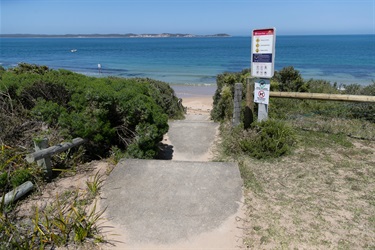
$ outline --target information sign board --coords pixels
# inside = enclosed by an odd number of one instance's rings
[[[257,81],[256,80],[254,87],[254,102],[261,104],[269,104],[269,99],[270,83],[268,79],[262,79]]]
[[[276,32],[275,28],[269,28],[265,29],[257,29],[253,30],[252,34],[251,65],[251,75],[254,77],[267,78],[271,78],[274,74],[274,66],[275,50]]]

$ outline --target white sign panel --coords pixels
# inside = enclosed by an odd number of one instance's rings
[[[254,101],[255,103],[266,104],[268,105],[269,103],[269,97],[270,85],[269,80],[259,80],[259,82],[255,82],[254,91]]]
[[[251,72],[252,77],[266,78],[271,78],[274,74],[275,45],[276,36],[276,32],[275,28],[270,28],[266,29],[259,29],[253,30],[252,35]]]

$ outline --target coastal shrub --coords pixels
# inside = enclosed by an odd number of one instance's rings
[[[31,112],[31,115],[35,117],[37,120],[41,120],[46,122],[47,123],[51,126],[58,126],[58,122],[59,118],[62,113],[66,113],[66,109],[58,104],[52,101],[46,101],[45,99],[41,99],[37,101],[35,106],[34,107]]]
[[[8,70],[18,75],[20,74],[27,73],[36,74],[41,75],[46,73],[51,70],[46,66],[42,66],[34,64],[30,64],[22,62],[17,65],[17,67],[11,68]]]
[[[174,90],[167,84],[161,81],[156,80],[147,78],[136,78],[135,81],[142,83],[147,83],[150,85],[149,92],[150,95],[163,110],[167,114],[169,118],[174,119],[180,119],[184,118],[184,108],[180,99],[176,97]]]
[[[287,154],[291,152],[291,149],[296,142],[295,133],[293,129],[284,122],[277,120],[270,119],[265,121],[259,122],[253,124],[251,129],[251,133],[246,133],[248,134],[244,138],[240,138],[239,143],[242,150],[246,153],[253,157],[258,159],[267,158],[273,158],[282,156]]]
[[[348,118],[363,119],[373,122],[375,122],[375,104],[371,103],[347,103],[345,104],[346,112],[346,117]],[[354,84],[344,85],[344,89],[343,92],[344,94],[355,95],[364,95],[375,96],[375,82],[373,81],[370,85],[363,87],[362,86],[358,84]]]
[[[374,80],[371,82],[373,83],[367,86],[362,89],[361,94],[364,95],[375,96],[375,82]]]
[[[249,129],[244,129],[242,126],[232,127],[222,123],[221,130],[222,140],[221,144],[222,150],[225,155],[235,155],[244,154],[257,159],[276,158],[290,153],[296,143],[296,133],[294,129],[285,122],[280,120],[270,119],[266,121],[258,122],[253,123]]]
[[[361,85],[354,83],[356,84],[352,84],[344,85],[344,89],[342,93],[344,94],[353,95],[360,95],[361,93]]]
[[[25,124],[40,123],[40,128],[34,130],[34,134],[40,129],[56,130],[60,140],[68,140],[75,137],[89,138],[89,143],[85,144],[91,157],[106,156],[112,146],[117,146],[124,150],[128,149],[131,155],[143,158],[151,158],[155,156],[157,151],[157,145],[168,130],[168,118],[183,118],[184,110],[180,101],[168,84],[150,79],[127,79],[114,77],[102,78],[90,77],[64,70],[51,70],[44,66],[21,64],[16,67],[9,69],[2,74],[0,89],[0,108],[5,111],[1,113],[1,118],[8,118],[15,121],[13,124],[0,122],[2,131],[10,131],[0,136],[0,140],[5,141],[17,130],[24,135],[24,131],[19,128]],[[7,129],[7,125],[12,125],[15,129]],[[16,122],[17,118],[23,121]]]
[[[289,67],[285,67],[279,71],[275,71],[274,75],[272,79],[274,81],[278,83],[278,91],[291,92],[306,92],[308,87],[306,85],[299,71],[295,69],[291,66],[287,66]]]
[[[334,94],[338,94],[339,92],[337,88],[328,81],[324,80],[309,79],[309,80],[304,83],[305,87],[305,90],[311,93],[321,93]]]

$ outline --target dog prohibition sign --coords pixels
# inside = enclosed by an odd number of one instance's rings
[[[265,92],[261,90],[261,91],[258,92],[258,97],[261,98],[265,98]]]

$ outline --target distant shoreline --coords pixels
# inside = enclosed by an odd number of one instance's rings
[[[128,33],[126,34],[69,34],[59,35],[37,34],[0,34],[0,38],[198,38],[200,37],[205,38],[210,37],[208,38],[215,37],[230,37],[232,36],[224,33],[209,35],[182,34],[177,33],[177,34],[168,33],[156,34],[138,34]]]

